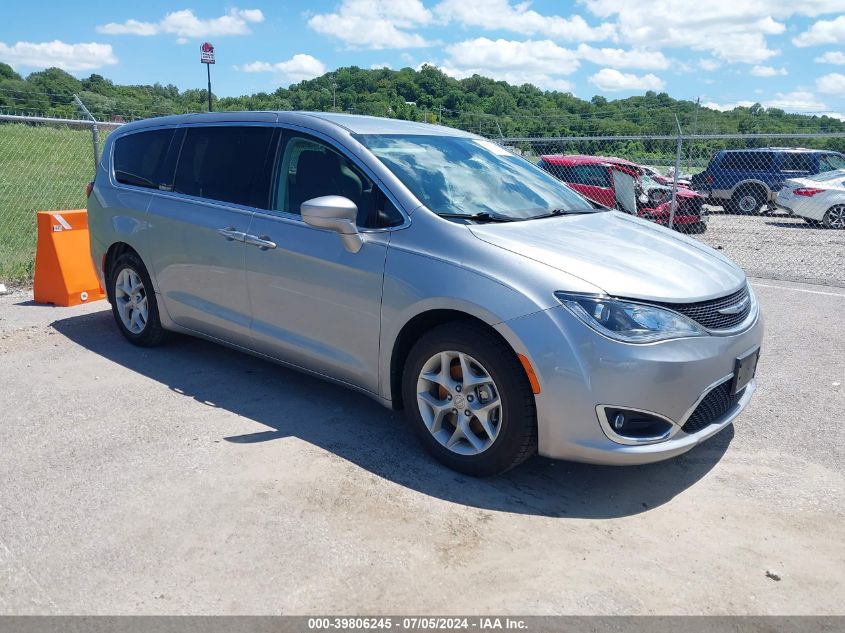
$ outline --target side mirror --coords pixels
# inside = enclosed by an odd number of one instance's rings
[[[306,224],[313,227],[331,230],[340,235],[346,249],[353,253],[357,253],[363,245],[363,238],[358,231],[356,224],[358,211],[357,205],[346,197],[334,195],[330,195],[311,199],[302,203],[300,209],[301,215]]]

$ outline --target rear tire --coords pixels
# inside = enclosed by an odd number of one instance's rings
[[[756,215],[760,213],[760,209],[766,202],[766,196],[759,188],[752,186],[742,186],[731,196],[730,205],[731,212],[746,215]]]
[[[141,259],[135,253],[129,252],[120,256],[111,267],[109,283],[109,297],[111,301],[113,317],[123,336],[133,344],[142,347],[152,347],[160,345],[166,341],[171,334],[161,326],[155,293],[148,273]]]
[[[433,329],[421,337],[410,351],[403,370],[402,392],[407,418],[423,447],[436,459],[450,468],[472,476],[488,476],[504,472],[523,462],[536,452],[537,442],[536,410],[533,392],[524,369],[513,350],[498,337],[482,330],[470,322],[451,322]]]
[[[825,214],[822,222],[825,228],[832,229],[845,229],[845,205],[833,205]]]

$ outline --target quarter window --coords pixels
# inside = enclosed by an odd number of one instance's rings
[[[781,158],[780,169],[782,171],[810,172],[814,171],[813,156],[808,153],[795,153],[791,152],[783,154]]]
[[[130,134],[118,138],[115,142],[113,166],[115,178],[119,183],[155,189],[170,190],[172,182],[172,163],[168,170],[165,164],[174,129],[162,129]]]
[[[299,215],[302,203],[313,198],[329,195],[343,196],[355,203],[358,209],[357,225],[368,228],[382,228],[402,224],[402,215],[373,182],[352,161],[324,143],[308,137],[296,135],[289,138],[281,155],[273,198],[273,209]]]
[[[181,150],[174,185],[175,192],[236,204],[265,208],[267,204],[267,192],[263,184],[265,180],[264,176],[274,128],[262,126],[210,126],[188,128]]]

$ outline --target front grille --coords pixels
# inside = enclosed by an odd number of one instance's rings
[[[681,429],[688,434],[696,433],[718,420],[727,413],[737,404],[744,393],[744,389],[736,394],[730,394],[732,381],[728,380],[711,390],[699,404]]]
[[[719,330],[732,328],[743,322],[749,315],[751,307],[748,285],[738,291],[722,298],[694,303],[682,304],[659,302],[658,305],[671,309],[684,315],[710,330]],[[720,314],[719,310],[734,306],[743,300],[747,299],[741,311],[735,314]]]

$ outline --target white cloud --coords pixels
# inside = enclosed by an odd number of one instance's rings
[[[308,25],[316,32],[337,38],[350,47],[376,49],[405,48],[425,47],[431,45],[422,36],[408,30],[432,23],[433,16],[420,0],[343,0],[334,13],[313,15],[308,21]]]
[[[14,67],[42,68],[57,67],[67,71],[78,71],[95,69],[108,65],[116,64],[118,60],[114,54],[111,45],[93,42],[87,43],[68,44],[59,40],[54,40],[49,42],[37,43],[20,41],[10,46],[0,42],[0,60]]]
[[[609,68],[604,68],[590,77],[589,81],[601,90],[609,92],[618,91],[645,90],[662,90],[665,85],[664,81],[652,73],[640,76],[628,73],[623,73],[617,70]]]
[[[843,8],[842,0],[810,0],[799,2],[792,0],[712,0],[704,7],[699,0],[639,0],[635,2],[621,2],[617,0],[578,0],[594,15],[604,20],[614,19],[619,40],[635,46],[654,48],[682,48],[708,52],[712,56],[728,62],[759,64],[777,55],[779,51],[770,47],[767,36],[783,34],[786,27],[783,20],[796,15],[813,17],[827,13],[841,13]]]
[[[275,81],[280,84],[287,83],[295,83],[323,75],[327,70],[324,64],[313,56],[306,54],[297,54],[285,61],[273,63],[262,61],[256,61],[240,66],[236,66],[236,69],[245,72],[253,73],[270,72],[275,73]]]
[[[111,35],[128,35],[149,36],[161,34],[176,34],[180,39],[230,35],[245,35],[251,33],[249,23],[261,23],[265,17],[260,9],[239,9],[233,8],[223,16],[205,19],[199,18],[189,9],[181,10],[168,13],[158,22],[144,22],[133,19],[120,23],[109,23],[95,27],[98,32]]]
[[[831,73],[817,78],[816,83],[816,88],[818,92],[826,94],[845,95],[845,74],[837,73]]]
[[[595,48],[585,44],[580,44],[575,50],[581,58],[598,65],[616,68],[630,68],[651,70],[669,68],[670,62],[661,51],[637,50],[626,50],[618,48]]]
[[[738,107],[751,107],[755,103],[752,101],[743,100],[731,103],[723,103],[721,104],[716,102],[710,101],[702,103],[703,107],[716,110],[723,112],[732,110]]]
[[[371,64],[370,68],[374,70],[383,69],[392,69],[392,65],[391,64],[386,62],[381,62],[383,63],[379,63]]]
[[[782,76],[788,74],[785,68],[776,68],[769,66],[756,65],[750,71],[751,75],[759,77],[765,77]]]
[[[767,107],[773,107],[793,111],[807,111],[825,109],[826,105],[818,100],[813,93],[805,90],[798,90],[787,93],[776,93],[775,98],[762,103]]]
[[[541,36],[556,40],[579,41],[601,41],[611,39],[615,36],[615,27],[607,23],[592,27],[579,15],[573,15],[568,18],[556,15],[543,15],[529,8],[530,2],[524,2],[514,5],[507,0],[443,0],[434,8],[434,12],[443,23],[456,22],[465,27],[479,27],[486,30],[506,30],[530,36]]]
[[[845,53],[838,51],[829,51],[814,59],[814,61],[818,63],[823,63],[841,65],[845,65]]]
[[[501,39],[493,40],[482,37],[453,44],[447,47],[448,58],[440,68],[448,74],[457,78],[463,78],[478,74],[518,85],[528,83],[550,90],[572,91],[572,84],[560,76],[574,73],[580,65],[577,54],[573,51],[559,46],[550,40],[535,40],[519,41]]]
[[[720,68],[722,64],[718,60],[705,58],[701,58],[698,62],[699,67],[704,70],[710,72],[714,71]]]
[[[845,42],[845,15],[842,15],[832,20],[821,20],[816,22],[807,30],[796,37],[792,40],[794,45],[799,47],[803,47],[827,44],[836,44]]]

